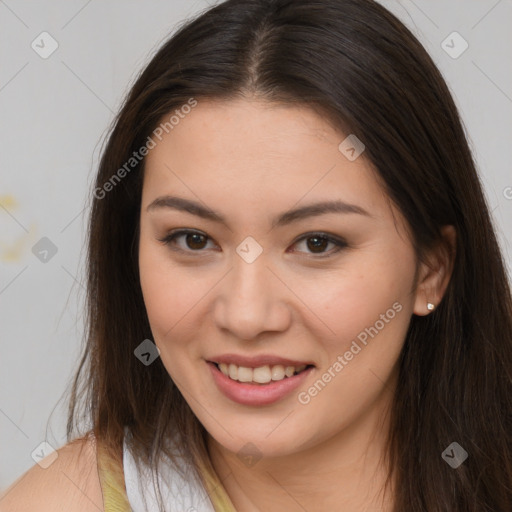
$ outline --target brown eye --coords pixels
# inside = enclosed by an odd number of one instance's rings
[[[200,249],[204,248],[206,237],[203,235],[195,233],[190,233],[185,235],[185,240],[188,247],[192,249]]]
[[[187,230],[182,230],[171,233],[159,241],[167,245],[174,245],[177,247],[171,247],[175,250],[185,252],[201,252],[205,247],[209,237],[201,233]],[[181,247],[175,242],[182,237],[186,244],[181,244]]]
[[[308,237],[307,240],[308,241],[307,246],[313,253],[318,252],[316,251],[322,252],[330,242],[324,237]]]
[[[317,254],[321,257],[328,257],[346,247],[348,246],[342,239],[338,239],[326,234],[318,233],[311,233],[304,236],[294,244],[294,246],[306,240],[306,251],[297,251],[300,252],[305,252],[311,254]],[[330,245],[328,244],[332,244],[337,247],[337,249],[329,251],[324,250]]]

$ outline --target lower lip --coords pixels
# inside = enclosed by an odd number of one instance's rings
[[[271,383],[263,385],[258,384],[242,383],[231,379],[222,373],[214,363],[207,362],[212,374],[214,380],[219,389],[225,396],[233,401],[241,404],[257,406],[266,405],[276,402],[288,395],[302,384],[315,367],[310,367],[298,374],[279,381],[272,381]]]

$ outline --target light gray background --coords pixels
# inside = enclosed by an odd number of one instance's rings
[[[153,52],[185,18],[209,6],[206,1],[64,0],[41,1],[0,0],[0,141],[0,321],[0,492],[35,463],[30,454],[44,439],[57,449],[64,444],[66,403],[60,399],[76,367],[82,337],[85,223],[89,210],[84,208],[98,158],[101,142],[120,103],[136,75]],[[382,2],[411,28],[435,60],[449,84],[460,109],[474,151],[508,266],[512,271],[512,178],[510,167],[512,148],[512,57],[512,0],[390,0]],[[43,30],[49,32],[60,46],[48,59],[42,59],[30,46]],[[450,57],[440,45],[455,30],[469,43],[469,47],[457,60]],[[58,248],[58,253],[44,264],[31,251],[35,243],[46,235]]]

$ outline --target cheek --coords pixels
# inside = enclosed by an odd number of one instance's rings
[[[327,276],[322,282],[311,283],[304,291],[312,310],[317,311],[325,328],[323,338],[330,350],[343,351],[348,349],[352,341],[361,334],[359,339],[364,342],[366,337],[370,339],[376,328],[380,337],[389,337],[395,339],[398,333],[402,333],[408,324],[408,312],[411,307],[410,287],[414,274],[414,262],[409,251],[390,253],[386,256],[386,248],[365,253],[360,253],[347,260],[343,270]]]
[[[141,242],[139,250],[139,267],[141,288],[154,342],[160,350],[160,357],[167,371],[173,378],[178,386],[187,381],[193,373],[194,364],[202,358],[199,331],[201,327],[198,318],[203,318],[210,313],[205,309],[205,296],[215,284],[215,278],[210,270],[196,266],[186,266],[175,264],[166,247],[147,239],[141,234]]]
[[[178,271],[171,263],[171,259],[166,256],[166,251],[159,245],[141,235],[141,242],[139,250],[139,264],[140,282],[147,313],[153,334],[158,339],[154,340],[160,343],[178,321],[186,314],[187,306],[192,299],[191,295],[190,282],[182,272]]]
[[[370,407],[387,389],[386,384],[391,377],[402,348],[411,316],[411,308],[409,302],[409,267],[403,264],[401,273],[395,265],[374,265],[371,271],[362,271],[371,261],[360,261],[361,267],[356,270],[355,266],[338,278],[340,282],[324,288],[324,293],[316,295],[317,305],[322,306],[321,318],[330,329],[321,339],[326,358],[313,382],[300,391],[299,399],[318,430],[334,433],[343,425],[347,425],[354,421]]]
[[[168,373],[182,393],[186,393],[190,386],[186,377],[192,374],[192,362],[195,358],[194,345],[189,343],[189,339],[193,336],[194,328],[187,316],[193,304],[197,303],[198,299],[194,297],[190,287],[190,280],[172,265],[160,247],[142,243],[139,254],[140,281],[145,305],[154,341],[160,352],[161,361]]]

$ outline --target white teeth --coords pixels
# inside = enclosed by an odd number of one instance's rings
[[[271,371],[269,365],[261,367],[256,368],[251,372],[253,373],[252,380],[255,382],[263,384],[269,383],[271,380]]]
[[[292,377],[295,373],[299,373],[305,369],[307,365],[302,365],[298,367],[278,365],[272,366],[267,365],[255,368],[244,367],[233,364],[221,363],[217,365],[222,373],[232,379],[241,382],[253,382],[261,384],[267,384],[272,381],[277,381]]]
[[[281,365],[277,365],[272,367],[271,376],[273,381],[282,380],[285,376],[285,371],[283,366]]]
[[[289,377],[293,376],[295,369],[293,366],[287,366],[285,369],[285,374],[288,378]]]
[[[230,378],[234,380],[237,380],[238,376],[238,367],[235,365],[234,364],[230,364],[229,367],[229,373],[224,372],[227,376],[228,374]]]
[[[253,379],[253,371],[251,368],[243,367],[238,367],[238,376],[237,380],[240,382],[251,382]]]

